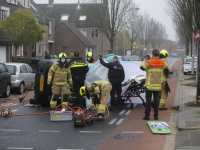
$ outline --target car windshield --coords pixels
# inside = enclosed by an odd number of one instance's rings
[[[15,66],[13,65],[7,65],[8,72],[12,75],[15,75]]]
[[[186,62],[192,62],[192,58],[188,59],[187,58]],[[194,59],[194,62],[197,62],[197,59]]]

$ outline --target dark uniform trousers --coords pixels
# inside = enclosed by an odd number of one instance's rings
[[[85,77],[84,77],[77,76],[72,78],[73,80],[73,87],[76,98],[76,104],[80,107],[82,105],[83,99],[80,94],[80,92],[79,92],[81,87],[85,85],[84,84]]]
[[[121,85],[122,81],[121,79],[112,79],[111,81],[110,79],[111,86],[112,84],[112,89],[110,93],[111,97],[111,104],[112,106],[115,105],[115,96],[114,96],[117,91],[117,101],[119,105],[122,105],[122,101],[121,97],[122,87]]]
[[[150,116],[151,106],[151,99],[153,93],[154,101],[154,117],[158,117],[159,102],[159,92],[161,91],[151,91],[147,89],[146,90],[146,104],[145,113],[145,117],[149,117]]]

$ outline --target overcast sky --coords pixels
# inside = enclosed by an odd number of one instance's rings
[[[166,1],[169,1],[167,0],[134,0],[135,2],[139,7],[140,8],[139,13],[142,13],[147,12],[150,16],[151,17],[162,23],[166,28],[167,33],[168,35],[168,39],[173,40],[173,41],[178,39],[175,38],[175,32],[173,27],[172,24],[170,17],[167,15],[165,11],[166,7]],[[54,3],[76,3],[79,1],[77,0],[54,0]],[[48,0],[33,0],[37,3],[48,3]]]

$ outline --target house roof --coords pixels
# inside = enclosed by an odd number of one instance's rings
[[[0,6],[6,7],[10,8],[10,14],[13,13],[21,7],[20,3],[18,1],[18,5],[13,4],[5,2],[7,1],[5,0],[0,0]],[[11,43],[11,41],[9,37],[0,29],[0,42],[3,43]]]
[[[93,9],[93,5],[97,5],[95,4],[80,4],[81,8],[82,9],[78,10],[76,9],[78,5],[77,3],[75,4],[53,4],[53,7],[47,7],[50,5],[46,4],[36,4],[43,10],[48,12],[49,17],[54,18],[55,20],[55,25],[58,26],[61,21],[61,16],[64,14],[68,14],[69,16],[67,23],[68,22],[72,23],[78,28],[89,28],[94,27],[89,18],[93,18],[95,16],[93,16],[94,14],[90,13],[93,11],[88,9]],[[82,21],[79,20],[79,17],[83,15],[86,16],[86,20]],[[98,4],[101,5],[103,4]]]
[[[86,38],[74,24],[65,22],[66,23],[60,23],[63,24],[78,38],[86,47],[93,47],[94,45]]]

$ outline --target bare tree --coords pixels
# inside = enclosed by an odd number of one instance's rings
[[[85,10],[89,11],[86,13],[93,13],[92,18],[89,18],[92,24],[96,27],[98,27],[101,32],[107,37],[110,42],[112,50],[114,47],[115,38],[117,33],[119,32],[126,22],[125,22],[127,15],[127,14],[130,10],[130,7],[132,3],[132,0],[83,0],[81,1],[85,4],[87,3],[91,3],[94,5],[90,6],[88,5],[83,5],[83,7],[87,7],[89,8]]]

